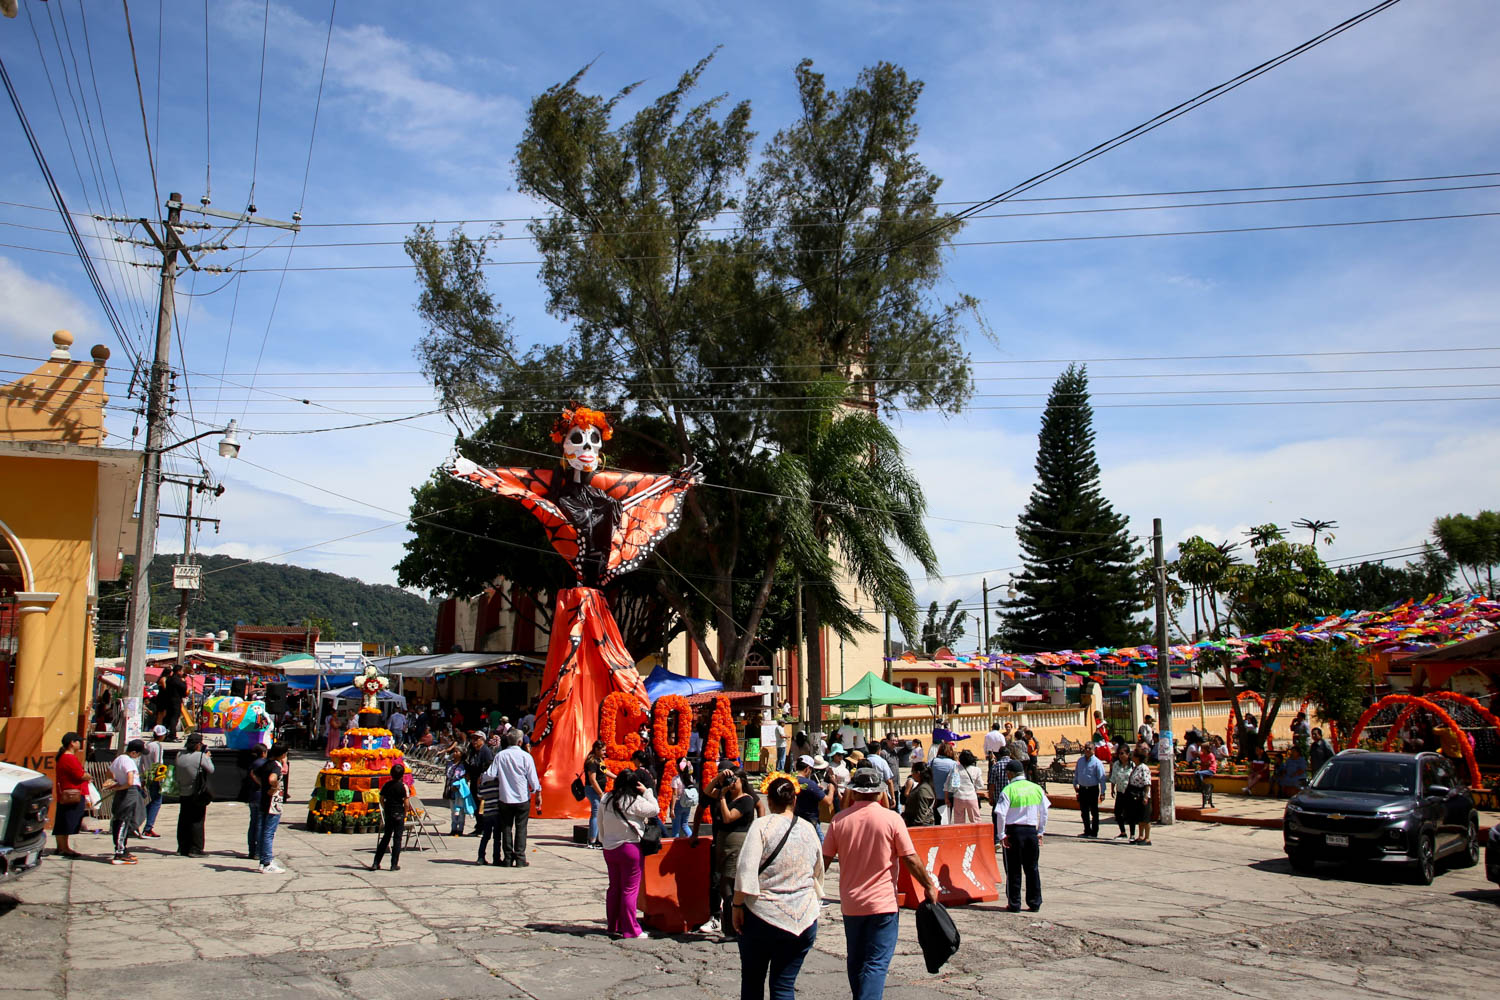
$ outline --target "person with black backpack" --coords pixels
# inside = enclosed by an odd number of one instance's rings
[[[206,810],[212,799],[209,787],[214,768],[214,764],[200,734],[192,733],[187,738],[182,752],[178,754],[175,763],[175,775],[179,798],[179,812],[177,830],[177,854],[187,857],[199,857],[205,854],[205,836]]]

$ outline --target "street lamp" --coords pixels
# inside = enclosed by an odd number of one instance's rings
[[[159,521],[159,498],[161,486],[161,454],[209,436],[220,434],[219,455],[225,458],[236,458],[241,447],[238,437],[237,421],[232,419],[226,427],[213,429],[158,448],[146,448],[137,537],[135,573],[131,589],[131,600],[128,612],[128,636],[124,723],[116,739],[121,750],[130,739],[138,735],[145,681],[145,666],[150,614],[150,591],[149,570],[155,554],[155,544]]]

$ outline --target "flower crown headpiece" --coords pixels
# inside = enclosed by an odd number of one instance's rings
[[[561,444],[569,431],[576,427],[584,428],[593,427],[598,429],[604,442],[610,440],[613,432],[606,415],[602,412],[572,403],[569,407],[562,410],[560,416],[554,423],[550,436],[554,443]]]

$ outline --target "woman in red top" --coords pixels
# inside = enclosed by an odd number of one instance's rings
[[[78,858],[83,856],[70,849],[69,838],[80,832],[83,818],[87,810],[89,779],[77,752],[84,744],[78,733],[70,732],[63,736],[56,763],[55,790],[56,809],[53,833],[57,843],[56,854],[69,858]]]

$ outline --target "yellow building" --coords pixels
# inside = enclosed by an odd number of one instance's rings
[[[84,729],[94,673],[94,624],[99,580],[117,580],[125,553],[135,548],[134,503],[141,473],[142,452],[103,447],[107,347],[95,346],[88,361],[71,358],[72,334],[61,330],[53,335],[54,350],[34,372],[0,387],[0,758],[50,773],[62,733]],[[28,363],[14,361],[7,367],[24,369]]]

